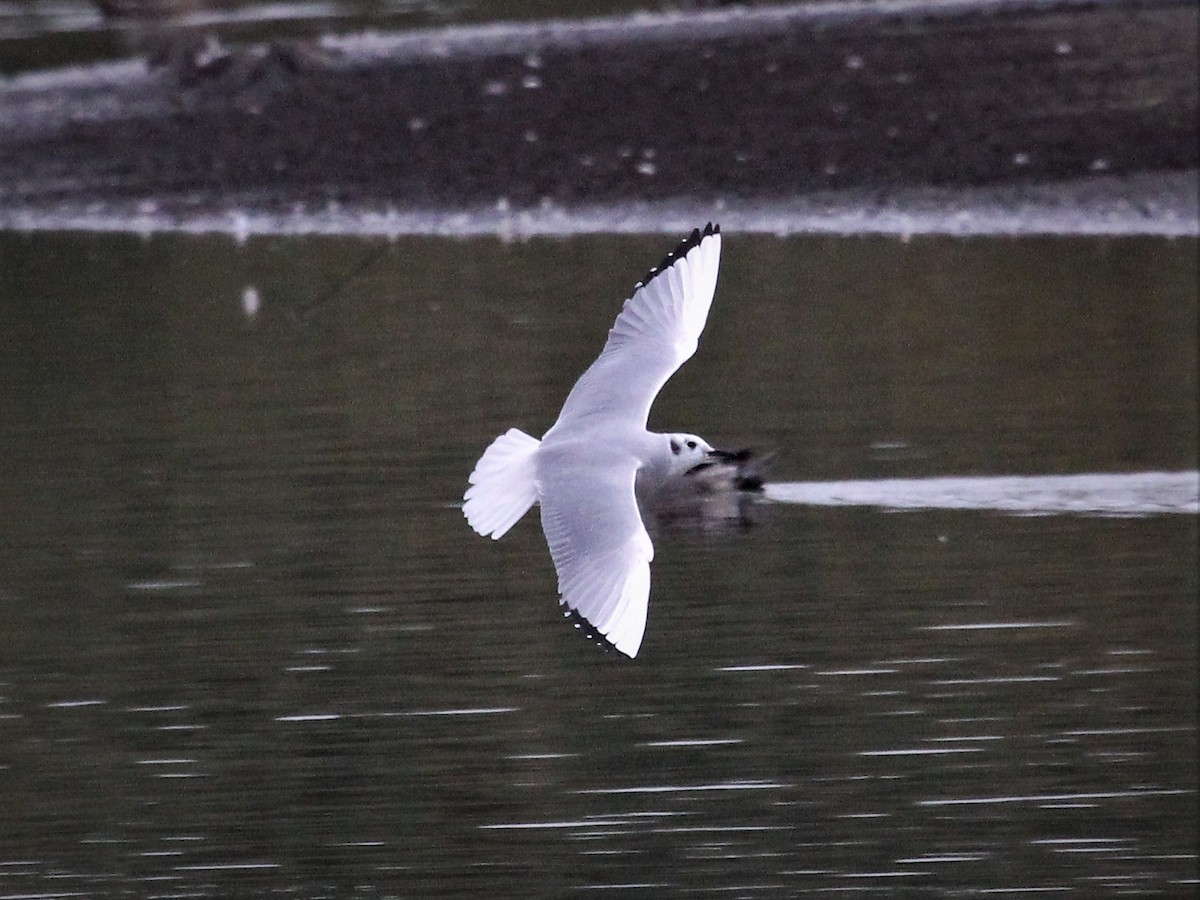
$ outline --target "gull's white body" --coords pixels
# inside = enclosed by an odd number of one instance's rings
[[[467,521],[479,533],[499,539],[535,503],[540,504],[542,524],[557,573],[561,602],[577,612],[623,654],[636,657],[644,634],[650,586],[649,564],[655,553],[638,507],[636,489],[639,483],[654,483],[686,472],[707,459],[713,448],[692,434],[654,434],[645,429],[650,406],[667,379],[695,352],[715,291],[721,244],[719,228],[711,225],[696,231],[638,285],[617,318],[600,355],[574,385],[554,426],[539,440],[513,428],[490,444],[471,474],[463,508]]]

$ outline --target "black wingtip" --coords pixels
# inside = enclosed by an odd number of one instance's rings
[[[654,278],[668,269],[709,236],[720,234],[720,225],[708,222],[703,229],[695,228],[688,237],[682,240],[676,248],[666,255],[662,261],[648,272],[646,276],[635,285],[635,290],[646,285]]]
[[[576,610],[566,605],[560,600],[560,608],[565,619],[581,632],[588,641],[595,644],[606,654],[614,654],[621,657],[625,657],[604,635],[600,634],[584,616]]]

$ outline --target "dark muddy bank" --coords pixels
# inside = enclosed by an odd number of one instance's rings
[[[178,218],[230,208],[281,213],[311,208],[573,207],[641,202],[771,203],[839,192],[880,204],[914,190],[1025,189],[1104,178],[1112,193],[1165,174],[1169,185],[1155,203],[1195,209],[1189,190],[1197,163],[1197,8],[1193,2],[894,4],[730,10],[555,26],[522,25],[234,49],[181,48],[158,66],[139,61],[86,72],[25,76],[0,86],[0,208],[8,219],[37,210],[146,208]]]

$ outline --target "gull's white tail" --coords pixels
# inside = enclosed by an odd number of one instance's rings
[[[495,439],[479,460],[469,478],[470,486],[465,493],[463,511],[468,523],[477,533],[497,539],[507,532],[531,507],[537,500],[534,456],[540,444],[539,440],[513,427]]]

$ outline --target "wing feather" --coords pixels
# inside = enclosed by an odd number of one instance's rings
[[[583,461],[576,468],[552,467],[554,474],[542,479],[540,499],[543,530],[557,571],[561,602],[580,614],[593,628],[621,652],[636,657],[644,634],[650,587],[649,565],[654,550],[638,511],[635,495],[636,461],[606,464]]]
[[[579,379],[568,396],[556,425],[599,414],[619,416],[645,425],[653,401],[667,380],[695,351],[704,328],[715,291],[721,244],[720,228],[710,224],[702,231],[698,228],[638,284],[615,321],[600,356]]]

